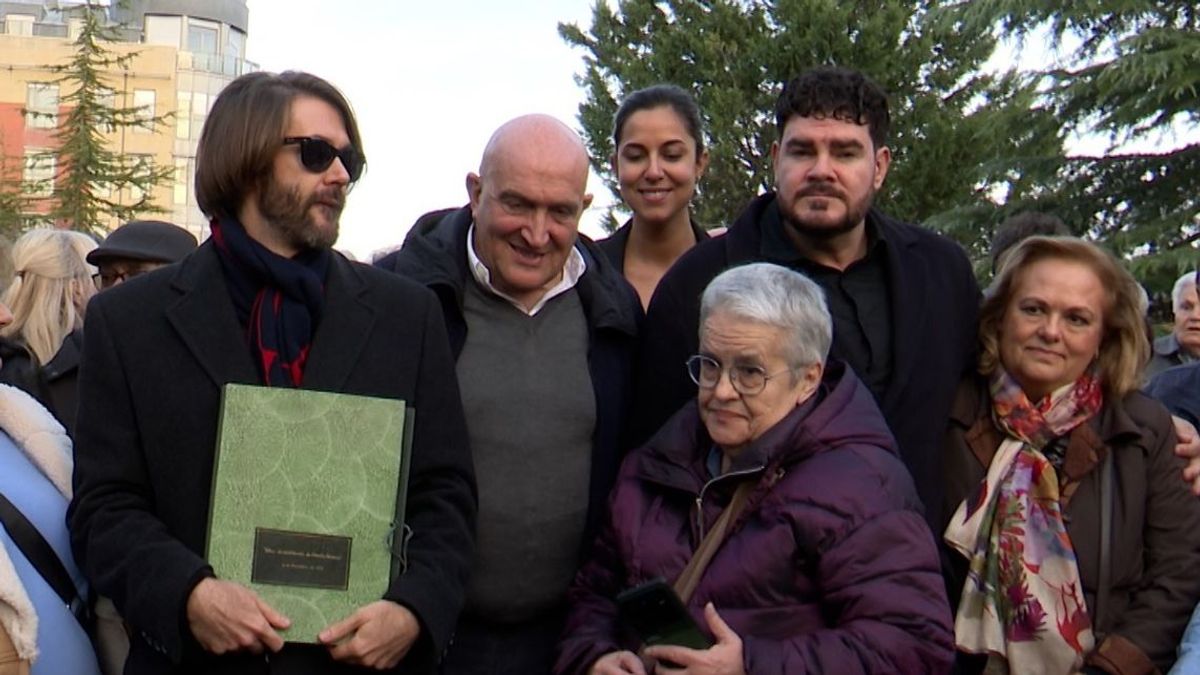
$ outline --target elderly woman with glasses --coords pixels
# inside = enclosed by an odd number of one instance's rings
[[[868,389],[843,364],[827,363],[832,323],[819,286],[801,274],[763,262],[731,269],[714,279],[702,296],[700,350],[686,365],[699,387],[697,400],[681,409],[649,442],[626,457],[611,499],[609,519],[569,592],[569,615],[555,672],[607,674],[653,672],[656,663],[666,662],[686,673],[944,673],[952,658],[948,608],[932,535],[925,525],[913,484],[897,454],[894,441]],[[676,583],[687,565],[694,575],[685,608],[712,646],[703,650],[668,643],[644,647],[618,617],[617,594],[657,578]],[[708,532],[726,532],[706,566],[688,565],[698,548],[709,547]]]
[[[980,310],[980,373],[961,384],[952,412],[945,449],[947,585],[957,595],[955,633],[961,672],[1149,673],[1167,670],[1200,590],[1200,505],[1179,477],[1183,462],[1172,452],[1177,439],[1167,410],[1138,391],[1149,350],[1136,283],[1115,258],[1091,243],[1067,237],[1031,237],[1008,252]]]

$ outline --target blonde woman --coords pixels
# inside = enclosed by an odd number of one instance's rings
[[[88,301],[97,290],[93,278],[96,270],[85,261],[86,255],[98,245],[94,240],[82,233],[55,229],[36,229],[25,233],[12,246],[14,276],[2,300],[12,311],[14,320],[0,330],[0,381],[21,388],[35,397],[72,433],[76,406],[76,383],[82,340],[78,331],[82,328],[84,310]]]

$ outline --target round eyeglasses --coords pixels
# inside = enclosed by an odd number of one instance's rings
[[[788,368],[769,375],[762,367],[754,365],[733,365],[726,369],[717,359],[704,355],[693,355],[686,363],[689,376],[700,388],[711,389],[717,386],[723,374],[728,371],[731,386],[738,393],[745,396],[753,396],[762,392],[769,380],[783,374],[792,372],[796,368]]]

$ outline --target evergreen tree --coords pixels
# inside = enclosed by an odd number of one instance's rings
[[[67,111],[54,133],[56,147],[33,157],[34,161],[53,159],[55,167],[53,193],[41,199],[49,202],[47,221],[100,236],[106,235],[111,220],[128,221],[141,214],[164,212],[152,202],[154,188],[166,183],[173,175],[173,167],[161,167],[143,157],[126,155],[112,149],[105,136],[124,129],[141,128],[153,131],[163,124],[166,116],[156,116],[153,112],[119,104],[117,92],[105,82],[108,74],[129,68],[135,54],[118,55],[104,45],[115,41],[114,29],[106,23],[105,9],[89,2],[79,10],[83,19],[72,58],[67,64],[51,66],[58,77],[51,82],[67,93],[60,98]],[[123,201],[122,195],[132,195],[130,202]]]
[[[13,165],[18,163],[6,155],[0,155],[0,236],[7,237],[10,241],[15,240],[27,225],[28,199],[22,190],[23,176],[19,167]],[[1,286],[4,280],[0,280]]]
[[[769,147],[776,137],[772,107],[783,83],[808,67],[829,64],[860,69],[889,91],[893,120],[890,140],[895,162],[877,202],[899,218],[931,222],[959,239],[979,259],[984,258],[992,226],[1006,214],[996,206],[998,199],[1034,192],[1061,155],[1062,136],[1050,110],[1037,105],[1036,82],[1012,70],[988,72],[983,68],[998,44],[993,29],[967,33],[959,7],[939,0],[838,2],[834,0],[623,0],[615,8],[598,1],[587,31],[574,24],[559,24],[563,39],[585,50],[583,74],[577,78],[588,94],[578,114],[596,169],[616,195],[615,179],[608,159],[613,155],[611,121],[619,100],[628,92],[658,82],[672,82],[694,93],[704,114],[712,160],[694,203],[698,220],[710,225],[727,225],[753,195],[772,186]],[[1014,158],[1028,156],[1042,159],[1014,171]]]
[[[1128,260],[1135,275],[1160,296],[1166,293],[1177,274],[1197,266],[1197,241],[1200,237],[1200,65],[1200,7],[1190,0],[1099,0],[1083,3],[1018,0],[979,0],[964,7],[963,22],[977,30],[995,30],[1019,44],[1044,44],[1064,54],[1034,73],[1045,93],[1042,102],[1073,136],[1105,139],[1108,145],[1101,155],[1039,158],[1055,170],[1044,187],[1011,206],[1056,212],[1081,235],[1103,242]],[[1144,149],[1136,153],[1121,150],[1131,142]]]

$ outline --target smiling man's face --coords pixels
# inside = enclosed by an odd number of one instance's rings
[[[586,156],[556,148],[553,140],[533,139],[529,143],[507,142],[489,158],[480,174],[468,174],[467,185],[475,227],[473,244],[476,254],[489,270],[492,286],[525,305],[532,306],[561,278],[566,261],[577,239],[579,219],[590,202],[590,195],[585,194],[587,174]]]

